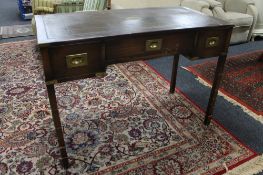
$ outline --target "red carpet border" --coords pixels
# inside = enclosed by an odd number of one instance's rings
[[[174,94],[169,94],[169,84],[151,68],[142,62],[127,63],[109,66],[107,70],[108,75],[102,79],[85,79],[56,85],[59,108],[65,133],[66,145],[72,167],[65,173],[72,174],[145,174],[149,175],[154,174],[222,174],[229,170],[234,170],[242,166],[259,171],[258,167],[251,168],[246,162],[259,162],[260,156],[244,145],[217,123],[214,120],[208,128],[203,125],[203,112],[177,90]],[[0,173],[5,174],[65,174],[59,163],[60,157],[44,81],[42,67],[35,41],[26,41],[0,45],[0,95]]]
[[[219,91],[221,95],[234,104],[240,106],[243,110],[262,123],[263,123],[263,50],[258,50],[260,51],[256,51],[234,56],[228,58],[225,65],[223,79],[221,83]],[[214,72],[216,65],[216,61],[210,61],[184,68],[191,72],[198,77],[199,81],[204,84],[211,87],[212,81],[213,83]]]

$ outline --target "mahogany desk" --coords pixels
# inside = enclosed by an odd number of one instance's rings
[[[210,17],[186,8],[179,7],[177,8],[160,8],[115,10],[95,12],[96,11],[62,14],[58,14],[35,16],[36,22],[38,44],[42,55],[45,78],[52,114],[61,154],[63,167],[68,168],[68,160],[61,123],[57,106],[54,84],[71,80],[96,76],[104,76],[107,65],[138,60],[144,60],[169,55],[174,55],[172,75],[171,79],[170,92],[173,93],[175,88],[179,54],[182,54],[192,59],[200,59],[208,57],[219,56],[215,76],[205,117],[204,123],[208,125],[212,115],[226,57],[233,26],[221,20]]]

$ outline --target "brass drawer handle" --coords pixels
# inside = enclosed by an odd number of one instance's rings
[[[83,59],[79,57],[75,57],[77,58],[73,58],[71,61],[71,64],[73,65],[77,65],[76,66],[82,63],[83,63]]]
[[[206,44],[206,48],[212,48],[218,46],[219,38],[220,37],[209,37],[208,39],[207,37]]]
[[[151,43],[149,46],[151,49],[156,49],[158,47],[158,43],[156,42]]]
[[[146,51],[154,51],[161,50],[162,46],[162,39],[155,39],[151,40],[147,40],[146,43]]]
[[[83,66],[89,65],[88,64],[88,60],[87,53],[80,53],[82,54],[78,54],[70,55],[66,56],[67,67],[70,68],[78,67]]]

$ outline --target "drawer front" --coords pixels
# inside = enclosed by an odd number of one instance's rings
[[[94,74],[98,72],[102,72],[105,71],[105,63],[103,55],[102,44],[100,43],[83,43],[85,44],[63,45],[64,46],[51,47],[49,50],[49,56],[52,73],[54,79],[61,79],[79,76],[90,75]]]
[[[145,35],[141,36],[125,37],[111,40],[107,41],[106,46],[106,50],[107,60],[112,63],[116,62],[131,61],[144,58],[142,56],[148,57],[156,55],[172,55],[176,53],[182,53],[186,52],[186,53],[190,52],[193,48],[194,44],[195,33],[191,32],[187,33],[186,32],[182,33],[178,32],[177,33],[165,34],[150,35],[146,36]]]
[[[203,30],[197,33],[195,45],[195,49],[193,53],[194,55],[192,56],[201,57],[208,57],[217,56],[224,52],[227,52],[228,44],[228,36],[230,37],[229,30],[224,30],[220,29],[222,30],[209,30],[203,31]]]

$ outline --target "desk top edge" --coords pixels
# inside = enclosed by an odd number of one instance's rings
[[[42,47],[57,43],[66,43],[97,39],[101,38],[101,39],[105,38],[149,33],[153,33],[169,31],[196,30],[203,28],[209,29],[214,27],[227,28],[232,28],[233,25],[225,21],[211,17],[188,8],[182,7],[177,7],[173,8],[155,8],[133,9],[127,9],[103,11],[97,11],[74,13],[61,14],[39,15],[35,15],[38,45]],[[103,23],[110,20],[120,24],[119,28],[111,28],[114,26]],[[86,20],[95,17],[98,19],[106,17],[103,21]],[[69,18],[73,19],[80,18],[80,21],[64,21]],[[173,12],[172,13],[163,15],[165,11]],[[165,17],[170,19],[168,20],[160,20]],[[82,27],[82,31],[78,31],[78,27]],[[170,20],[174,20],[173,23],[169,24]],[[52,23],[60,23],[57,25],[52,25]],[[196,22],[197,19],[201,20],[201,22]],[[85,22],[83,27],[81,22]],[[87,28],[88,23],[91,27]],[[101,31],[97,31],[97,29],[102,29]],[[117,17],[121,15],[121,19]],[[137,23],[141,26],[136,26]],[[153,21],[152,23],[147,21]],[[150,15],[157,14],[154,16]],[[132,28],[128,27],[132,26]]]

